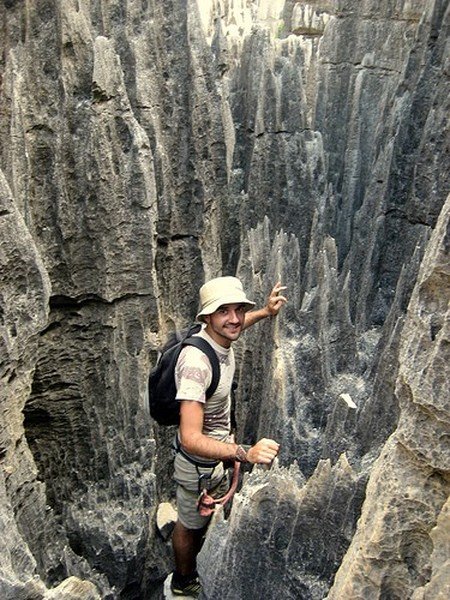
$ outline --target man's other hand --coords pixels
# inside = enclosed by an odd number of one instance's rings
[[[248,462],[255,464],[270,464],[277,455],[279,450],[279,444],[275,441],[271,439],[264,438],[259,441],[247,451],[247,458]]]

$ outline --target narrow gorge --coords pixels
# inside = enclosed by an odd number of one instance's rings
[[[5,600],[160,600],[164,581],[172,566],[171,546],[155,527],[158,505],[173,501],[171,429],[157,426],[150,418],[145,403],[147,374],[169,332],[190,324],[196,315],[198,287],[211,276],[237,275],[260,307],[276,280],[287,286],[288,303],[278,318],[259,323],[236,342],[238,433],[243,444],[268,436],[281,442],[280,455],[270,470],[258,467],[247,473],[230,513],[216,512],[199,558],[204,600],[447,600],[450,596],[450,396],[449,392],[450,204],[449,114],[450,102],[449,0],[165,0],[3,0],[0,4],[0,487],[0,599]]]

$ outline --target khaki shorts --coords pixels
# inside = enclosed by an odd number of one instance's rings
[[[200,529],[206,526],[212,517],[204,517],[200,515],[197,509],[197,502],[199,495],[199,477],[202,476],[201,483],[201,489],[207,488],[210,495],[216,498],[222,497],[227,491],[229,487],[227,474],[221,461],[215,468],[207,467],[197,467],[184,458],[180,453],[177,453],[174,462],[174,478],[178,485],[176,493],[178,516],[181,523],[188,529]]]

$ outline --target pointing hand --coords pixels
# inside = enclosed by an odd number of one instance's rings
[[[276,316],[279,312],[282,306],[287,302],[287,298],[279,293],[287,288],[286,286],[282,286],[281,282],[277,282],[273,288],[269,296],[267,306],[267,310],[270,316]]]

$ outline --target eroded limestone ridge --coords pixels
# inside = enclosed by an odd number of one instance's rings
[[[450,447],[449,442],[450,420],[449,386],[450,290],[450,196],[443,209],[427,249],[410,302],[401,341],[399,374],[396,385],[396,392],[400,405],[400,416],[397,429],[387,442],[373,468],[366,492],[366,498],[357,530],[328,597],[330,600],[358,596],[374,597],[379,594],[389,597],[409,597],[415,600],[444,599],[450,590],[449,569],[450,560],[448,542],[450,529],[449,510],[450,478]]]
[[[262,323],[245,335],[236,348],[239,364],[238,418],[240,436],[246,443],[263,434],[278,438],[282,446],[277,468],[248,477],[229,521],[217,521],[206,546],[235,570],[226,591],[246,590],[244,599],[257,597],[259,581],[267,581],[265,597],[342,597],[436,598],[445,589],[448,476],[447,450],[448,328],[448,247],[444,231],[448,210],[442,210],[449,188],[448,129],[449,2],[443,0],[304,2],[292,0],[108,0],[4,0],[0,7],[0,412],[0,520],[6,533],[0,541],[0,597],[10,600],[156,598],[171,564],[170,548],[154,531],[157,505],[174,497],[169,468],[171,431],[154,428],[144,408],[146,374],[167,331],[188,324],[197,311],[197,288],[209,276],[238,273],[252,297],[260,304],[278,277],[288,285],[289,304],[277,320]],[[256,544],[265,558],[249,574],[238,560],[246,542]],[[222,585],[222,573],[204,565],[205,591],[212,599]]]

